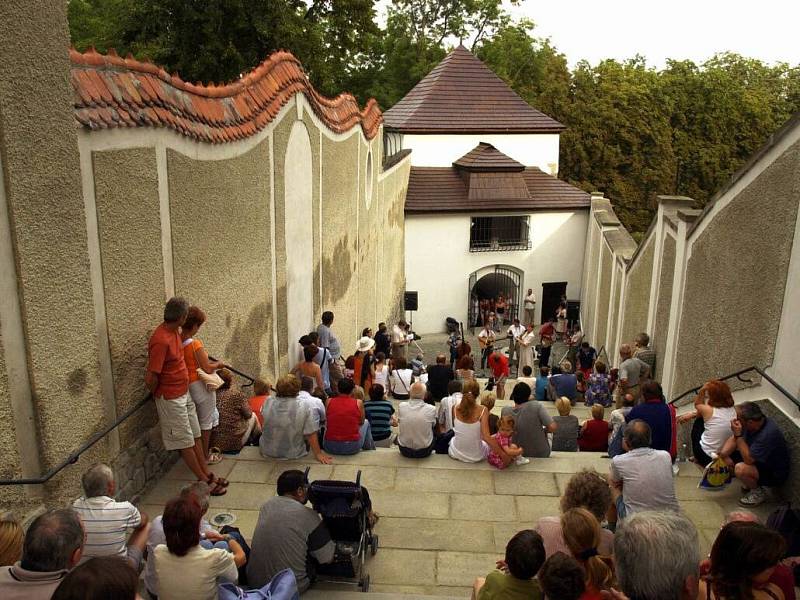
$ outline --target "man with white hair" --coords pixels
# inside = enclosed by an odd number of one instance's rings
[[[81,563],[93,557],[115,555],[126,557],[137,570],[140,566],[147,539],[149,527],[147,515],[142,513],[130,502],[118,502],[114,500],[116,485],[112,471],[106,464],[98,463],[89,468],[82,476],[82,485],[85,495],[74,501],[73,507],[82,520],[86,535]],[[134,530],[128,539],[128,530]]]
[[[699,554],[698,533],[694,525],[686,516],[676,513],[643,511],[630,516],[618,529],[614,538],[614,555],[617,579],[621,590],[629,600],[694,600],[698,593],[699,571]]]
[[[418,381],[412,385],[410,391],[410,400],[400,403],[398,410],[398,442],[400,451],[403,456],[410,458],[424,458],[430,455],[434,447],[434,441],[433,430],[437,420],[436,408],[424,402],[427,387]]]

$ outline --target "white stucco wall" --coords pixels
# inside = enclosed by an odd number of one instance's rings
[[[530,238],[533,245],[529,251],[495,252],[469,252],[471,214],[443,215],[406,215],[405,228],[405,257],[406,289],[419,291],[419,310],[413,314],[414,329],[421,334],[445,331],[445,317],[451,316],[466,323],[470,273],[497,264],[510,265],[523,271],[522,294],[531,287],[537,297],[536,318],[538,322],[541,301],[542,283],[568,281],[567,294],[569,298],[579,298],[589,213],[587,209],[580,211],[540,212],[530,214]],[[496,213],[509,215],[518,213]]]
[[[411,149],[411,165],[434,167],[451,166],[454,161],[474,149],[479,143],[483,142],[491,144],[500,151],[526,166],[534,166],[549,174],[557,175],[559,160],[559,134],[480,134],[458,135],[427,135],[405,134],[402,137],[402,149]]]
[[[292,128],[285,157],[285,200],[287,208],[285,212],[285,231],[287,251],[286,262],[288,336],[290,349],[294,347],[293,343],[313,328],[313,277],[314,267],[313,263],[312,172],[312,156],[311,145],[307,129],[302,121],[297,121]],[[288,352],[289,366],[293,367],[299,358],[297,352]]]

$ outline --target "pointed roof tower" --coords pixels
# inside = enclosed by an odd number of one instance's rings
[[[400,101],[384,113],[385,129],[402,133],[461,134],[490,133],[558,133],[565,129],[562,124],[529,105],[483,63],[461,44],[448,55]]]

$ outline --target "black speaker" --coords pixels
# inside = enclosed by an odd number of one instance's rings
[[[404,291],[404,311],[418,311],[418,291]]]
[[[574,300],[567,300],[567,320],[571,322],[575,322],[579,320],[580,314],[580,301]]]

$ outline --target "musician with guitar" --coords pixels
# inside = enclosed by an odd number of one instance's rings
[[[483,371],[486,367],[488,356],[492,353],[496,339],[496,335],[492,327],[492,323],[487,319],[477,337],[481,350],[481,368]]]

